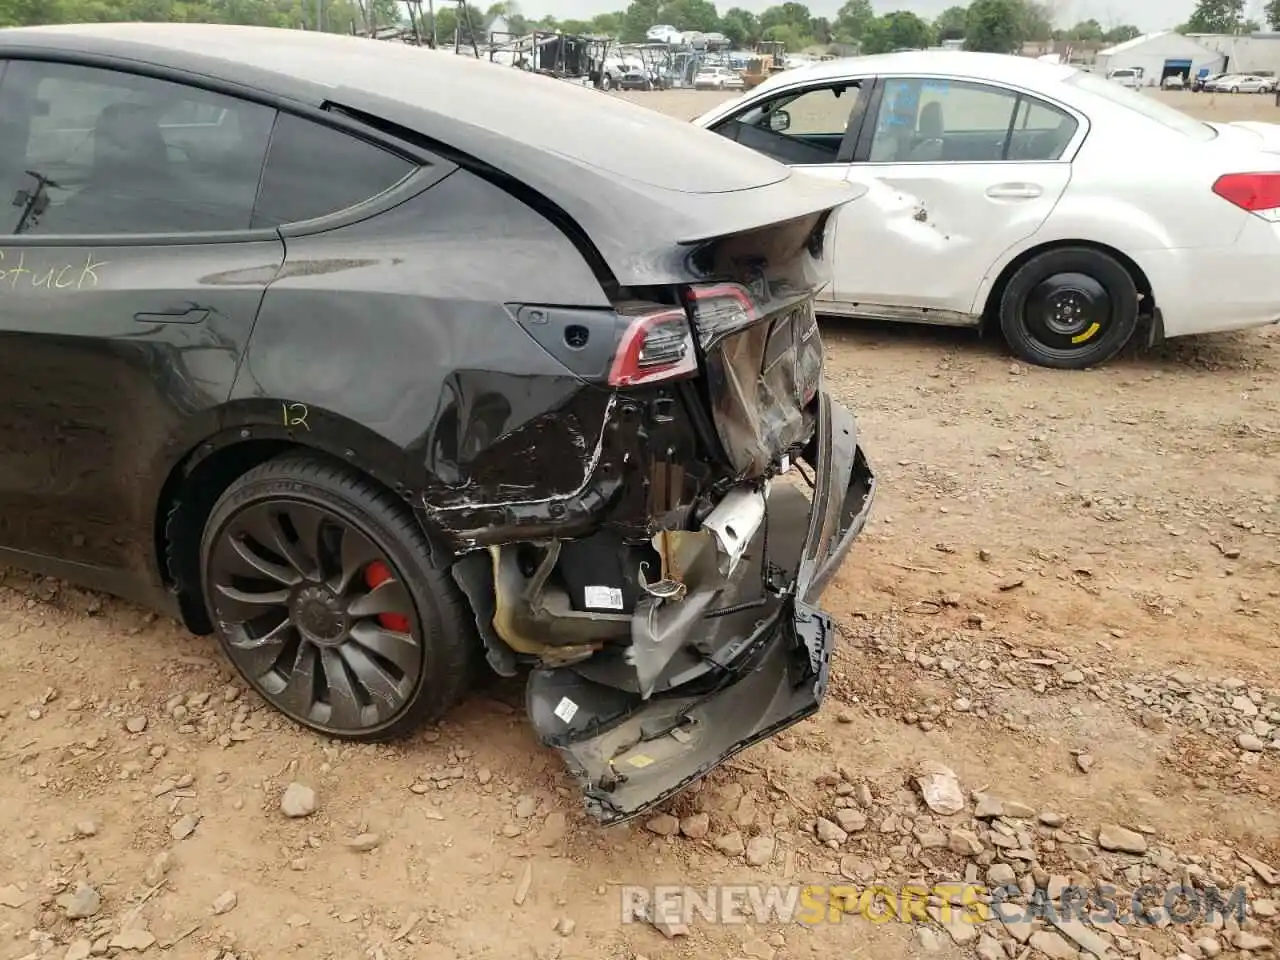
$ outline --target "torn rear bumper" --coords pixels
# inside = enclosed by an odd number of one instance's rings
[[[583,785],[589,812],[605,823],[618,823],[639,815],[699,779],[738,752],[816,713],[826,691],[835,624],[815,605],[825,585],[864,526],[874,497],[875,480],[859,445],[853,414],[824,394],[820,396],[817,429],[804,458],[815,470],[814,490],[803,540],[796,545],[793,582],[778,605],[749,618],[745,629],[717,648],[712,670],[697,670],[696,678],[648,698],[594,680],[575,668],[535,669],[529,677],[527,696],[529,716],[542,743],[556,748]],[[688,644],[696,644],[701,627],[711,631],[710,621],[700,620],[688,630]]]

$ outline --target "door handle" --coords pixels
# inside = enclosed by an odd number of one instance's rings
[[[989,198],[998,199],[1034,199],[1040,197],[1043,193],[1043,188],[1036,184],[1028,183],[1006,183],[992,186],[986,190],[986,194]]]
[[[202,322],[208,318],[210,310],[198,308],[191,308],[184,311],[179,310],[162,312],[141,312],[135,314],[135,321],[146,323],[171,323],[194,324]]]

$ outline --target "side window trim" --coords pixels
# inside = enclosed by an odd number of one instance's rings
[[[86,234],[0,234],[0,242],[7,248],[36,247],[79,247],[88,248],[113,247],[205,245],[280,240],[277,230],[262,228],[246,230],[172,233]]]
[[[845,133],[837,154],[837,163],[848,164],[853,162],[862,129],[866,126],[867,116],[873,116],[869,108],[870,103],[878,92],[878,77],[862,77],[860,83],[859,94],[851,111]]]
[[[1014,103],[1006,129],[1001,154],[1001,161],[1007,161],[1012,144],[1014,128],[1017,124],[1019,113],[1024,101],[1029,102],[1024,94],[1019,91],[1015,91]]]
[[[866,97],[866,107],[861,109],[862,116],[851,143],[850,163],[865,163],[870,154],[875,125],[883,95],[883,77],[878,75],[868,79],[870,83],[870,95]]]
[[[1057,159],[1040,161],[1007,160],[964,161],[976,164],[1011,163],[1071,163],[1089,132],[1090,126],[1088,118],[1075,108],[1040,93],[997,82],[965,77],[920,73],[916,74],[883,74],[875,77],[871,96],[868,100],[864,121],[858,134],[851,162],[871,166],[897,165],[901,163],[917,164],[930,161],[869,161],[872,141],[882,99],[885,81],[899,79],[934,79],[983,85],[1017,95],[1011,125],[1015,122],[1018,110],[1023,102],[1043,104],[1070,115],[1077,124],[1072,137]],[[1007,133],[1004,150],[1007,154],[1011,138]]]
[[[419,165],[399,182],[371,198],[340,210],[312,219],[281,224],[270,230],[271,234],[285,239],[309,236],[356,224],[379,215],[431,188],[458,168],[447,163],[440,167],[429,165]]]

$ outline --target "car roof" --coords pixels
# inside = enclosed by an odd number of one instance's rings
[[[829,80],[886,73],[936,74],[1034,87],[1063,80],[1078,71],[1074,67],[1043,62],[1031,57],[963,51],[939,50],[935,51],[912,51],[819,61],[787,70],[771,78],[757,88],[787,85],[798,81]]]
[[[630,286],[672,282],[674,267],[688,252],[673,253],[672,244],[690,243],[825,211],[859,195],[850,186],[795,174],[786,166],[695,125],[576,84],[431,48],[317,32],[263,27],[176,23],[104,23],[0,29],[0,59],[77,57],[104,66],[170,71],[315,109],[331,104],[398,126],[436,145],[439,153],[505,185],[515,181],[524,197],[530,191],[557,206],[592,240],[617,280]]]
[[[362,109],[464,151],[476,136],[505,140],[512,146],[566,154],[578,161],[656,186],[696,193],[743,189],[788,177],[786,167],[679,120],[582,86],[443,50],[311,31],[249,26],[176,23],[98,23],[0,29],[0,58],[17,48],[38,51],[73,51],[134,61],[205,76],[318,107],[328,102]],[[657,161],[636,155],[639,140]],[[681,164],[669,164],[665,157],[680,155]],[[496,159],[475,153],[492,164]]]

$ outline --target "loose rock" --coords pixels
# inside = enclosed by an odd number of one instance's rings
[[[664,837],[674,836],[680,829],[680,821],[674,816],[668,813],[661,813],[648,820],[644,825],[646,830],[656,835]]]
[[[1099,831],[1098,840],[1099,845],[1105,850],[1123,852],[1137,855],[1145,853],[1147,849],[1147,842],[1143,834],[1112,824],[1104,824]]]
[[[681,819],[680,824],[680,830],[683,835],[691,839],[701,839],[706,837],[709,831],[709,815],[705,813],[696,813]]]
[[[865,815],[857,810],[849,808],[841,808],[835,811],[835,817],[839,827],[847,833],[854,833],[862,830],[866,827],[867,819]]]
[[[109,946],[124,950],[139,951],[145,951],[156,942],[155,936],[145,929],[139,928],[124,929],[110,939]]]
[[[171,852],[166,850],[155,855],[144,873],[144,881],[150,886],[156,886],[167,875],[173,864],[173,856]]]
[[[1250,752],[1263,752],[1266,748],[1266,743],[1260,738],[1252,734],[1246,733],[1240,733],[1237,738],[1237,745],[1243,750]]]
[[[170,835],[175,840],[182,840],[190,836],[195,830],[199,822],[198,815],[189,813],[183,816],[172,825],[170,829]]]
[[[915,779],[926,805],[934,812],[945,816],[957,813],[965,807],[964,796],[955,773],[947,767],[934,761],[925,761],[918,766]]]
[[[1075,947],[1059,934],[1049,931],[1040,931],[1031,935],[1029,943],[1032,948],[1039,951],[1054,960],[1078,960],[1079,953]]]
[[[746,844],[745,858],[747,865],[755,867],[762,867],[768,864],[772,858],[775,850],[776,842],[774,838],[763,836],[755,836]]]
[[[1233,938],[1233,945],[1239,950],[1249,952],[1255,952],[1272,951],[1273,943],[1268,939],[1255,933],[1247,931],[1239,931]]]
[[[977,836],[970,831],[957,828],[952,830],[948,838],[948,847],[954,852],[963,856],[976,856],[982,853],[983,845]]]
[[[296,782],[291,782],[286,788],[281,798],[280,805],[281,812],[288,818],[300,818],[308,816],[314,813],[317,807],[316,793],[313,789],[303,784]]]
[[[376,833],[362,833],[346,841],[346,846],[350,849],[357,852],[369,852],[375,849],[381,844],[382,840],[380,835]]]
[[[1210,958],[1217,957],[1222,951],[1222,945],[1215,937],[1203,937],[1195,941],[1195,945],[1203,957]]]
[[[823,817],[818,817],[815,826],[815,831],[819,840],[825,843],[843,844],[847,840],[848,834],[833,822]]]
[[[74,890],[59,897],[57,901],[68,918],[74,920],[87,918],[96,914],[101,906],[101,897],[97,890],[88,884],[81,881]]]
[[[212,908],[212,912],[216,915],[222,915],[228,913],[237,906],[238,900],[236,892],[228,890],[221,894],[213,901]]]
[[[741,832],[736,830],[720,836],[713,841],[715,848],[725,855],[731,857],[741,856],[745,851],[745,844]]]

